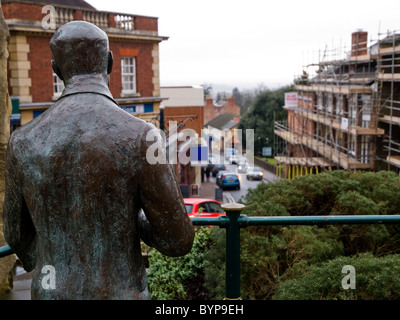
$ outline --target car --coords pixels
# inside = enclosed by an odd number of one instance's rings
[[[231,155],[228,157],[228,161],[232,164],[237,164],[239,161],[239,159],[237,155]]]
[[[221,172],[220,170],[216,176],[216,184],[221,187],[221,179],[223,174],[225,174],[230,173],[235,174],[234,172],[230,172],[226,170],[222,170]]]
[[[228,188],[234,188],[239,190],[240,188],[240,181],[238,175],[234,173],[227,172],[227,173],[222,174],[221,178],[220,187],[224,190]]]
[[[248,163],[244,162],[243,162],[239,163],[239,164],[237,168],[238,173],[246,173],[248,169],[249,166]]]
[[[226,166],[223,164],[215,164],[212,169],[212,176],[215,178],[219,171],[221,171],[226,170]]]
[[[223,173],[227,172],[229,171],[223,170],[222,170],[218,172],[216,176],[216,183],[219,187],[220,183],[221,177]]]
[[[219,201],[210,199],[202,198],[184,198],[184,203],[189,217],[217,217],[225,214],[225,211],[223,210]]]
[[[249,180],[262,180],[264,172],[263,174],[263,172],[260,168],[256,167],[249,167],[246,174],[246,178]]]

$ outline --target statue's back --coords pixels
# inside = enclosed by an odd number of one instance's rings
[[[65,98],[34,122],[20,129],[14,138],[16,150],[20,150],[18,159],[25,177],[24,189],[25,199],[35,226],[40,226],[41,232],[38,238],[38,247],[46,247],[45,251],[39,250],[37,266],[52,265],[62,278],[57,278],[58,294],[64,294],[63,286],[67,286],[80,297],[83,291],[96,289],[99,298],[110,293],[111,288],[105,288],[105,284],[111,282],[119,293],[127,295],[143,291],[146,283],[139,280],[144,274],[144,268],[138,247],[131,244],[139,241],[136,224],[140,201],[138,191],[140,179],[140,164],[146,159],[140,152],[140,135],[148,128],[148,124],[127,114],[102,95],[88,94],[81,94]],[[39,295],[56,294],[56,290],[42,290],[40,281],[33,281]],[[125,275],[139,273],[139,277],[130,283]],[[42,277],[39,268],[34,275],[38,280]],[[118,285],[127,286],[122,292]],[[137,291],[131,289],[138,286]],[[91,282],[85,284],[85,279]]]

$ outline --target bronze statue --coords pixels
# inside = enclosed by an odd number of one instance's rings
[[[109,75],[112,67],[112,58],[107,35],[95,25],[81,21],[74,21],[61,26],[55,33],[50,42],[50,47],[53,54],[52,68],[65,83],[65,89],[56,103],[44,113],[13,133],[9,142],[6,160],[6,191],[4,207],[4,228],[6,240],[22,262],[26,271],[34,270],[31,293],[33,299],[150,299],[145,268],[141,254],[140,239],[167,256],[179,256],[190,252],[193,243],[194,228],[186,212],[182,197],[173,172],[169,164],[150,164],[146,158],[146,149],[155,142],[145,138],[150,130],[156,130],[154,126],[123,111],[114,100],[108,88]],[[157,133],[157,140],[162,137]]]

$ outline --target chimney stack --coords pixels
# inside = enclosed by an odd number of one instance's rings
[[[351,55],[352,57],[365,55],[367,54],[368,38],[368,32],[367,32],[359,30],[357,31],[352,33],[352,40]]]

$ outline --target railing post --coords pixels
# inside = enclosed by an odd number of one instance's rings
[[[229,219],[229,224],[226,229],[226,296],[225,300],[237,300],[241,299],[240,290],[240,227],[238,222],[241,211],[243,210],[245,206],[241,204],[235,203],[222,204],[222,207],[226,211],[226,215]]]
[[[13,254],[13,250],[11,249],[9,245],[5,245],[5,246],[0,247],[0,258],[6,257],[7,256]]]

